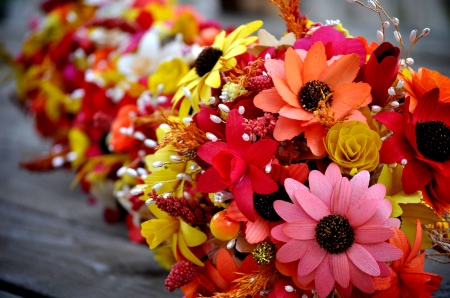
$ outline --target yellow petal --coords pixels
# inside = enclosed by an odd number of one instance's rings
[[[168,238],[172,236],[175,232],[176,233],[179,228],[179,221],[175,219],[171,218],[167,218],[165,219],[154,219],[150,220],[150,224],[152,225],[153,231],[153,238],[150,244],[150,248],[152,249],[156,247]]]
[[[213,88],[217,88],[220,87],[221,81],[220,74],[218,70],[214,71],[211,71],[207,77],[206,76],[205,84]]]
[[[416,231],[416,223],[415,221],[403,220],[402,223],[401,228],[400,228],[407,237],[411,245],[412,246],[414,242]],[[428,237],[427,233],[423,232],[422,234],[422,238],[420,250],[424,250],[432,247],[432,240]]]
[[[182,220],[180,220],[180,230],[182,235],[185,240],[187,246],[192,247],[193,247],[197,246],[203,243],[207,240],[207,238],[206,234],[202,232],[191,226]]]
[[[183,256],[188,260],[195,264],[199,266],[204,266],[204,265],[192,252],[188,247],[186,244],[185,240],[181,233],[181,229],[178,234],[178,248]]]
[[[390,216],[391,218],[395,218],[401,216],[403,212],[402,208],[400,206],[392,197],[388,196],[385,197],[390,200],[392,207],[392,211]]]
[[[165,212],[160,209],[156,204],[150,204],[148,208],[156,218],[161,219],[165,219],[169,217],[169,215]]]

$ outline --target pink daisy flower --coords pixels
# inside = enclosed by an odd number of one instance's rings
[[[392,208],[390,201],[385,198],[385,187],[381,183],[369,187],[370,174],[366,171],[362,171],[349,180],[342,176],[338,166],[333,163],[327,169],[324,175],[318,171],[312,171],[309,176],[309,188],[293,179],[286,179],[285,184],[286,190],[293,202],[275,201],[274,206],[276,211],[286,222],[272,229],[271,233],[274,238],[285,243],[278,251],[276,257],[279,262],[286,263],[298,261],[297,279],[300,284],[308,284],[314,280],[316,290],[320,297],[325,297],[332,291],[334,286],[342,293],[349,293],[354,286],[367,293],[372,293],[376,290],[371,276],[387,276],[391,273],[385,262],[396,260],[402,256],[402,251],[387,242],[394,234],[392,226],[398,227],[400,223],[398,219],[389,218]]]

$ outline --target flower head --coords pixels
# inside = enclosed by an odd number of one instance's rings
[[[363,171],[354,176],[351,181],[342,177],[338,166],[333,163],[327,169],[324,175],[317,171],[312,171],[309,176],[309,189],[302,184],[290,179],[286,179],[285,186],[294,204],[277,200],[274,204],[275,210],[287,222],[276,227],[272,231],[272,236],[280,241],[287,242],[277,251],[277,261],[284,263],[293,262],[299,260],[297,272],[297,279],[300,284],[307,284],[314,280],[315,287],[320,297],[326,297],[335,285],[344,289],[354,286],[367,293],[373,293],[375,289],[371,277],[389,274],[389,270],[385,262],[401,258],[401,251],[385,242],[393,236],[394,232],[390,227],[399,225],[398,219],[390,219],[391,207],[389,200],[384,199],[385,189],[383,185],[377,184],[368,188],[370,176],[367,171]]]
[[[349,119],[358,119],[365,122],[365,118],[357,109],[368,104],[370,100],[370,85],[363,83],[352,83],[358,73],[360,58],[357,54],[352,54],[343,56],[331,63],[327,61],[326,50],[322,42],[315,42],[306,54],[303,50],[294,51],[291,47],[286,52],[285,61],[271,59],[265,62],[265,66],[273,80],[275,87],[263,91],[256,96],[254,100],[255,105],[265,111],[279,114],[279,118],[275,126],[273,135],[276,140],[287,140],[304,133],[309,147],[314,155],[321,156],[326,153],[322,138],[326,135],[326,130],[333,126],[338,120]]]

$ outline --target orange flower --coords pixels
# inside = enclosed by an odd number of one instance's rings
[[[439,72],[420,67],[418,73],[411,69],[409,69],[411,76],[404,74],[403,77],[405,83],[404,86],[408,95],[410,96],[410,112],[413,112],[418,103],[419,99],[423,97],[425,93],[437,87],[440,89],[440,96],[439,100],[445,102],[450,102],[450,78],[442,75]]]
[[[370,103],[370,86],[364,82],[352,83],[359,70],[360,57],[356,54],[344,55],[327,61],[325,46],[320,42],[316,42],[306,54],[301,50],[288,49],[285,56],[285,61],[272,59],[265,62],[265,66],[273,80],[275,87],[264,90],[254,98],[255,105],[265,111],[280,114],[275,127],[274,136],[277,141],[287,140],[304,133],[308,146],[313,154],[317,156],[322,156],[326,154],[323,139],[326,134],[326,130],[333,126],[336,122],[344,120],[357,120],[366,122],[365,118],[357,109]]]
[[[420,297],[418,298],[430,297],[432,293],[438,289],[442,279],[439,275],[431,273],[424,272],[424,267],[425,255],[424,250],[419,253],[422,237],[421,221],[417,220],[416,229],[417,231],[412,249],[406,235],[400,230],[394,227],[395,234],[388,242],[403,250],[403,257],[396,261],[392,261],[391,271],[391,275],[385,278],[373,277],[375,286],[378,291],[372,296],[373,298],[394,297]]]

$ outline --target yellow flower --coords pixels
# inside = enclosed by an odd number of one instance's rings
[[[178,256],[178,250],[186,259],[199,266],[205,266],[192,252],[189,247],[199,246],[207,240],[206,234],[200,231],[178,218],[174,218],[158,208],[155,203],[148,207],[157,219],[152,219],[141,224],[142,229],[141,232],[146,239],[150,249],[154,249],[166,240],[171,238],[171,247],[174,256]]]
[[[402,222],[401,229],[405,234],[409,240],[413,245],[416,231],[416,220],[420,219],[421,224],[429,224],[434,223],[440,220],[431,209],[422,203],[420,191],[418,191],[411,194],[405,194],[403,190],[401,181],[403,166],[398,165],[394,168],[389,168],[388,166],[384,165],[378,181],[386,186],[386,197],[391,201],[392,207],[391,217],[401,217]],[[426,233],[423,233],[422,239],[421,250],[430,248],[432,244]]]
[[[158,94],[158,87],[161,83],[164,87],[162,93],[167,94],[173,94],[177,91],[177,87],[180,80],[189,72],[189,67],[186,62],[179,58],[175,58],[171,60],[163,62],[159,65],[155,73],[149,77],[149,83],[150,89],[153,94]]]
[[[379,153],[382,143],[378,134],[370,129],[368,125],[362,122],[353,120],[354,121],[342,122],[338,123],[329,130],[325,139],[325,146],[330,158],[340,166],[342,171],[347,174],[353,175],[363,170],[371,171],[375,169],[379,163]]]
[[[235,57],[246,52],[248,45],[254,42],[258,38],[255,36],[247,37],[262,26],[262,21],[255,21],[244,25],[240,26],[227,36],[225,30],[217,35],[212,46],[204,48],[196,60],[194,66],[184,78],[180,82],[180,87],[173,100],[175,106],[182,100],[182,106],[190,104],[195,112],[199,111],[199,105],[200,99],[207,105],[211,95],[211,88],[219,88],[221,84],[221,73],[230,70],[237,65],[237,61]],[[190,98],[185,97],[185,88],[189,90],[191,94]]]

